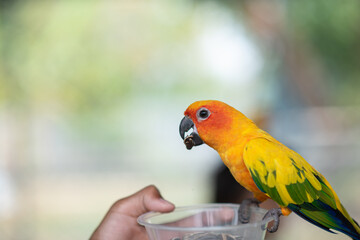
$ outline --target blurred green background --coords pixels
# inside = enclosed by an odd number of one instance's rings
[[[213,174],[221,163],[215,151],[204,145],[187,152],[178,133],[178,125],[187,106],[195,100],[216,99],[229,103],[253,119],[276,138],[297,151],[326,176],[353,217],[360,220],[359,198],[360,162],[360,2],[356,0],[252,1],[167,1],[163,0],[139,1],[102,1],[98,0],[50,1],[2,1],[0,5],[0,239],[85,239],[89,237],[111,204],[116,200],[132,193],[149,184],[155,184],[166,198],[179,206],[211,202],[214,189]],[[276,239],[343,239],[344,235],[332,235],[309,224],[293,214],[282,221],[283,228]]]

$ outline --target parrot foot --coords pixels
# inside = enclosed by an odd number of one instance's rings
[[[283,215],[281,209],[282,208],[274,208],[272,209],[271,209],[264,215],[263,220],[269,217],[272,217],[274,220],[273,226],[267,229],[268,232],[273,233],[277,231],[280,223],[280,216]],[[265,225],[264,226],[263,224],[262,229],[265,230]]]
[[[251,213],[250,212],[250,206],[253,205],[254,205],[258,207],[261,202],[254,198],[250,199],[246,199],[241,202],[239,210],[239,221],[244,224],[249,222],[250,220]]]

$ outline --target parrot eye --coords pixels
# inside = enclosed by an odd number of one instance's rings
[[[198,120],[203,120],[207,119],[210,115],[210,111],[208,109],[204,108],[200,108],[197,113],[197,116]]]

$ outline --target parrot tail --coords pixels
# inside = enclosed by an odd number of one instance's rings
[[[330,206],[320,200],[316,200],[311,203],[304,203],[299,205],[291,204],[288,206],[291,210],[304,219],[313,224],[329,232],[336,233],[329,229],[333,229],[343,233],[355,240],[360,240],[360,228],[356,221],[351,218],[347,218],[342,212],[337,209],[334,209]]]
[[[359,229],[360,229],[360,226],[356,220],[352,218],[353,222],[356,224]],[[360,238],[353,238],[353,240],[357,240]]]

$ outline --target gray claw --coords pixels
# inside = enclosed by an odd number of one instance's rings
[[[273,233],[277,231],[280,223],[280,217],[282,214],[281,208],[275,208],[271,209],[264,215],[263,220],[269,217],[273,217],[274,218],[274,222],[272,227],[268,228],[267,229],[268,232]],[[264,226],[263,224],[262,229],[265,230],[265,225]]]
[[[259,201],[256,199],[244,199],[240,205],[239,212],[239,221],[244,224],[249,222],[250,220],[251,212],[250,207],[251,205],[255,205],[258,207],[259,207],[260,201]]]

